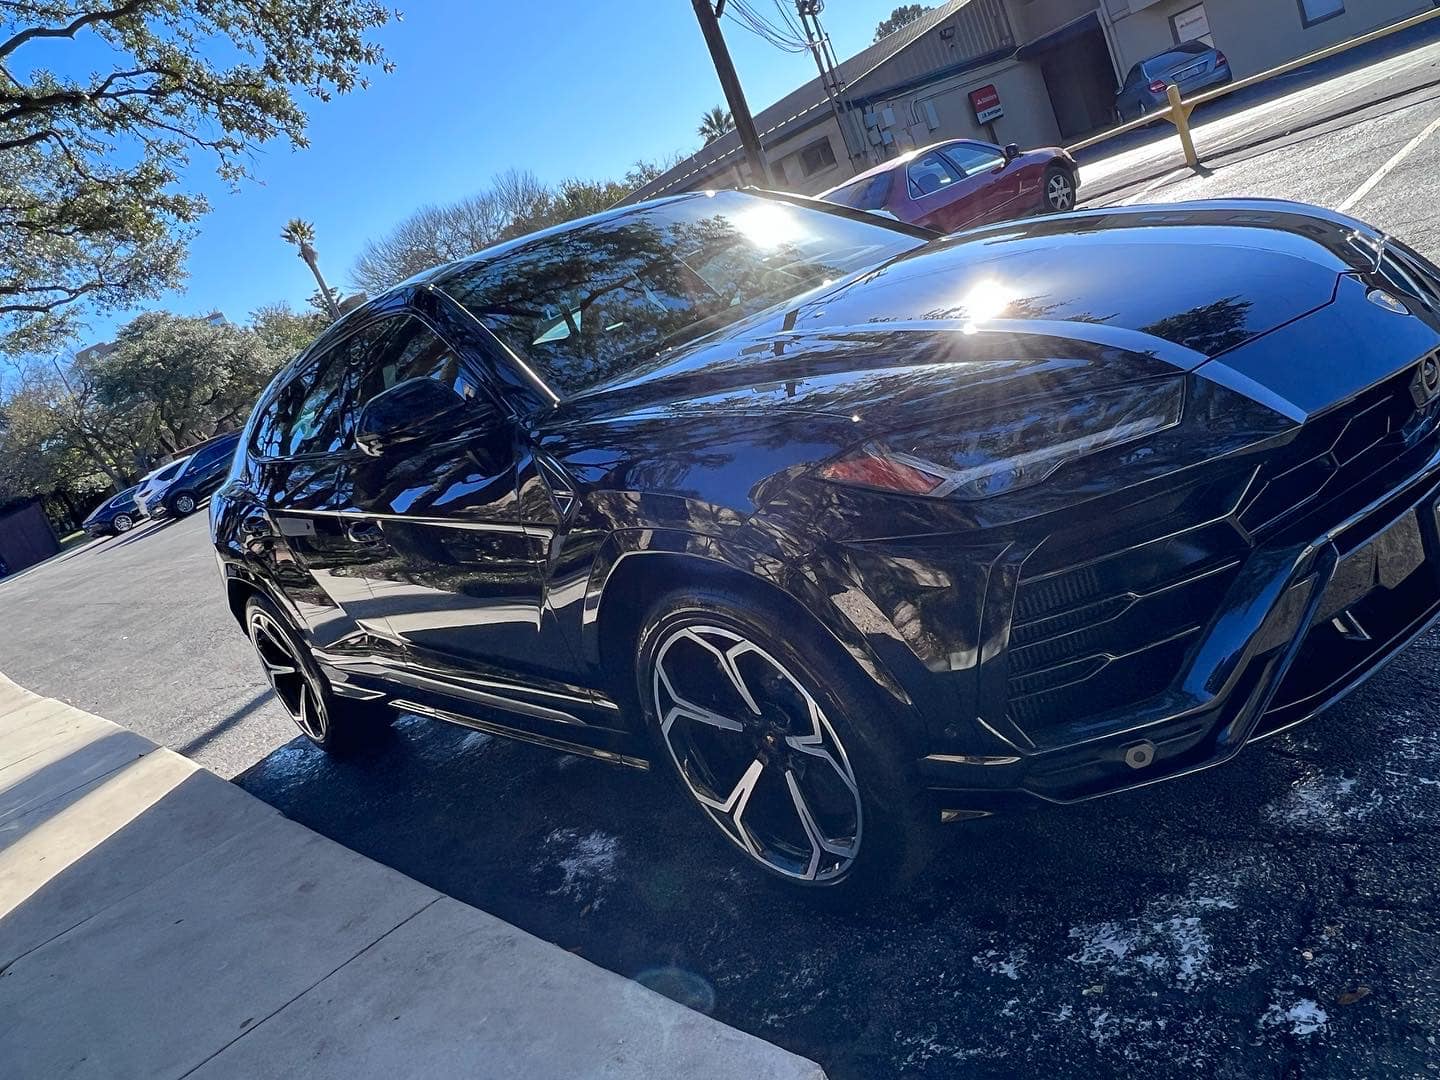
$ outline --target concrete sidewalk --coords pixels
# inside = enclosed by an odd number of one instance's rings
[[[10,1079],[68,1076],[118,1078],[411,1077],[824,1077],[818,1066],[671,1001],[323,838],[184,758],[102,719],[21,689],[0,675],[0,1074]]]

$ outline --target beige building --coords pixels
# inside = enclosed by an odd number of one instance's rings
[[[845,108],[835,108],[817,77],[757,114],[756,123],[778,187],[813,195],[877,163],[928,143],[966,137],[1029,146],[1062,144],[1114,123],[1114,95],[1131,66],[1183,40],[1204,39],[1225,51],[1237,79],[1430,8],[1440,0],[946,0],[914,22],[839,64]],[[629,197],[628,202],[686,190],[739,186],[750,182],[738,136],[732,130]]]

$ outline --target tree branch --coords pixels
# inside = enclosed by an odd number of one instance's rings
[[[80,16],[64,27],[31,27],[17,33],[0,45],[0,60],[9,55],[30,40],[42,38],[74,37],[81,29],[98,22],[112,21],[134,13],[145,6],[148,0],[129,0],[116,8],[93,12]]]

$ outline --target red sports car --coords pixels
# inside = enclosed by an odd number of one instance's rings
[[[866,171],[850,181],[822,193],[818,198],[863,210],[888,213],[899,220],[945,233],[1040,212],[1061,212],[1075,209],[1078,186],[1078,165],[1071,155],[1057,146],[1022,152],[1016,144],[1000,146],[973,140],[957,140],[918,149]]]

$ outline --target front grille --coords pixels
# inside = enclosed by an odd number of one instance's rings
[[[1418,369],[1414,365],[1356,398],[1309,421],[1288,449],[1263,473],[1251,499],[1241,510],[1240,525],[1253,536],[1260,538],[1304,521],[1311,531],[1321,531],[1334,521],[1315,521],[1347,494],[1365,486],[1372,496],[1375,492],[1366,482],[1409,453],[1434,444],[1440,408],[1435,401],[1419,406],[1412,386]]]
[[[1022,579],[1018,587],[1008,660],[1009,717],[1040,746],[1059,738],[1068,723],[1141,701],[1162,691],[1177,674],[1191,644],[1209,622],[1240,564],[1235,532],[1221,523],[1152,542],[1084,566]]]

